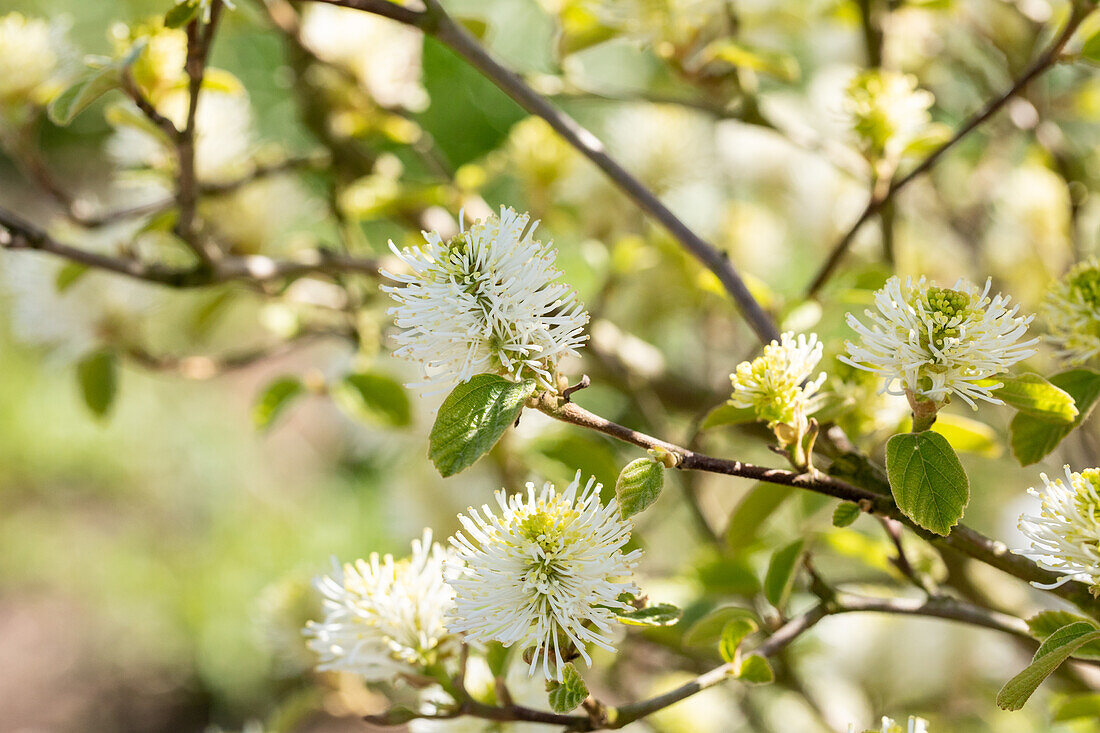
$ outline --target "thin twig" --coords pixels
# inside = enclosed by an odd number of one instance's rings
[[[995,114],[1032,81],[1057,63],[1062,50],[1085,18],[1092,12],[1092,7],[1079,0],[1073,4],[1071,15],[1064,28],[1050,45],[1009,88],[968,119],[953,135],[950,139],[938,147],[918,165],[901,178],[895,179],[881,195],[871,197],[866,206],[854,223],[835,245],[807,289],[805,298],[813,298],[827,282],[847,252],[862,226],[914,180],[932,168],[943,155]]]

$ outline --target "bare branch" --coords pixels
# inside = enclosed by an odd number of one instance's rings
[[[1084,19],[1093,11],[1089,2],[1075,1],[1070,17],[1063,29],[1051,44],[1006,91],[986,104],[983,108],[968,119],[949,139],[930,154],[918,165],[901,178],[896,179],[879,195],[873,195],[864,209],[849,229],[834,246],[808,288],[805,298],[813,298],[827,282],[849,249],[857,234],[865,223],[881,211],[896,195],[913,181],[931,169],[942,156],[987,120],[993,116],[1032,81],[1057,63],[1062,51]]]

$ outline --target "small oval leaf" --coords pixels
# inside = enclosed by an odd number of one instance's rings
[[[1013,453],[1022,465],[1030,465],[1039,461],[1055,449],[1059,443],[1086,419],[1100,396],[1100,373],[1090,369],[1082,368],[1071,370],[1052,376],[1050,382],[1073,398],[1078,414],[1071,423],[1051,421],[1022,412],[1015,415],[1010,425],[1010,441]]]
[[[616,481],[615,493],[622,518],[628,518],[643,511],[656,501],[662,491],[664,476],[664,467],[649,458],[638,458],[625,466]]]
[[[750,618],[743,617],[729,620],[722,630],[719,642],[719,652],[724,661],[733,662],[736,657],[737,649],[745,638],[757,630],[757,624]]]
[[[480,374],[457,386],[444,401],[440,408],[429,437],[429,457],[443,477],[451,476],[467,468],[494,446],[503,433],[519,416],[527,399],[535,392],[536,384],[531,380],[513,382],[497,375]]]
[[[764,657],[756,654],[751,654],[744,659],[735,675],[737,679],[750,684],[767,684],[774,681],[775,676],[770,664]]]
[[[386,375],[372,372],[361,372],[347,375],[333,392],[338,404],[350,413],[369,421],[392,427],[405,427],[411,423],[411,407],[404,385]]]
[[[552,681],[548,683],[549,701],[551,709],[556,713],[565,714],[577,708],[587,697],[589,693],[585,683],[572,663],[566,663],[562,668],[562,682]]]
[[[627,625],[640,626],[659,627],[675,625],[682,615],[681,609],[674,605],[666,603],[660,603],[617,615],[617,620]]]
[[[785,604],[791,589],[803,547],[804,541],[800,539],[775,552],[769,563],[763,586],[765,595],[768,601],[774,606],[781,609]]]
[[[254,426],[260,430],[265,430],[271,427],[277,418],[294,399],[305,392],[304,384],[296,377],[289,376],[279,378],[268,384],[254,405],[252,415]]]
[[[98,418],[104,418],[109,411],[117,394],[118,378],[118,362],[115,354],[107,349],[86,355],[77,365],[77,376],[83,399],[90,411]]]
[[[847,527],[854,523],[858,518],[862,511],[858,505],[851,502],[843,501],[837,505],[832,516],[832,523],[834,527]]]

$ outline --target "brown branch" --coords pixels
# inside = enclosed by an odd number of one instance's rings
[[[1011,552],[1003,543],[993,540],[962,524],[957,525],[947,537],[935,535],[921,528],[897,509],[884,476],[874,490],[856,485],[816,471],[801,474],[786,470],[759,466],[739,461],[719,458],[695,452],[620,425],[594,414],[574,403],[561,403],[545,392],[538,397],[536,407],[554,419],[594,430],[642,448],[666,451],[677,457],[677,469],[696,470],[752,479],[763,482],[794,487],[856,503],[866,511],[899,521],[928,541],[957,550],[977,560],[1027,582],[1047,584],[1054,583],[1059,576],[1041,568],[1029,559]],[[1100,611],[1100,606],[1083,583],[1070,582],[1048,591],[1095,615]]]
[[[542,118],[571,145],[596,165],[643,210],[665,227],[684,247],[717,276],[758,338],[765,343],[778,338],[778,331],[771,317],[754,298],[726,255],[699,237],[638,180],[609,155],[598,138],[535,91],[517,74],[498,63],[471,34],[449,16],[436,0],[427,0],[427,10],[422,12],[412,11],[384,0],[323,0],[332,4],[359,9],[385,16],[416,27],[443,43],[481,73],[527,112]]]
[[[226,257],[209,266],[202,265],[191,268],[171,268],[130,258],[114,257],[84,250],[57,241],[36,226],[0,208],[0,248],[12,250],[31,250],[49,253],[79,264],[141,280],[176,288],[198,288],[234,281],[246,281],[254,284],[290,279],[311,274],[357,273],[377,277],[380,263],[373,259],[352,257],[321,249],[299,254],[296,259],[278,260],[264,256]]]
[[[806,298],[814,298],[831,276],[849,249],[857,234],[865,223],[877,214],[902,190],[914,180],[931,169],[941,157],[987,120],[993,116],[1032,81],[1057,63],[1062,51],[1084,19],[1093,11],[1091,4],[1082,0],[1074,2],[1070,17],[1065,26],[1048,48],[1041,54],[1009,88],[968,119],[949,139],[930,154],[918,165],[905,175],[891,182],[884,192],[879,195],[873,195],[857,219],[835,245],[807,289]]]

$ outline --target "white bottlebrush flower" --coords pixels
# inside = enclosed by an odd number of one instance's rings
[[[990,281],[982,289],[961,278],[952,289],[938,287],[922,278],[915,282],[909,277],[904,283],[895,275],[873,296],[878,311],[865,310],[868,326],[850,313],[846,320],[861,338],[858,342],[846,342],[847,355],[838,358],[852,366],[878,374],[884,381],[884,390],[892,394],[903,394],[907,391],[934,402],[943,402],[953,393],[976,409],[975,399],[1002,405],[993,393],[999,384],[984,385],[979,382],[1004,372],[1014,364],[1034,354],[1037,338],[1020,342],[1033,316],[1017,316],[1019,306],[1009,307],[1010,297],[999,294],[989,297]]]
[[[935,100],[930,91],[919,89],[917,79],[912,75],[880,69],[861,71],[853,78],[848,87],[844,109],[865,153],[871,156],[896,155],[928,125],[931,119],[928,110]]]
[[[751,361],[741,362],[731,376],[733,391],[730,401],[735,407],[752,408],[760,420],[767,422],[770,429],[781,423],[792,426],[800,435],[806,430],[808,418],[820,405],[820,397],[817,393],[827,377],[825,371],[811,379],[822,355],[822,345],[815,334],[794,336],[793,332],[783,333],[779,342],[773,341],[764,347],[764,354]]]
[[[907,726],[904,730],[894,719],[884,716],[881,720],[881,725],[878,733],[928,733],[927,721],[911,715],[908,719]],[[849,724],[849,733],[855,733],[855,728],[854,724]],[[873,730],[866,733],[875,733]]]
[[[370,681],[388,681],[401,674],[418,674],[426,666],[436,663],[451,652],[454,640],[446,629],[455,596],[444,575],[444,563],[448,555],[438,543],[433,543],[431,530],[425,530],[422,538],[412,542],[412,555],[407,559],[395,560],[390,554],[380,558],[375,552],[367,559],[341,565],[335,561],[332,575],[318,578],[315,585],[323,596],[324,620],[307,624],[308,645],[321,657],[318,669],[356,673]]]
[[[1100,260],[1092,259],[1075,265],[1063,278],[1050,288],[1041,307],[1041,314],[1047,328],[1046,339],[1058,350],[1058,355],[1070,364],[1078,365],[1093,361],[1100,357]]]
[[[11,13],[0,17],[0,103],[9,104],[15,102],[43,102],[45,92],[57,71],[60,60],[55,48],[55,31],[47,21],[35,18],[28,18],[19,13]]]
[[[317,3],[312,3],[305,9],[302,26],[303,43],[325,61],[343,66],[352,72],[370,95],[380,106],[388,108],[399,107],[420,112],[428,106],[428,94],[421,84],[421,65],[423,34],[418,30],[389,19],[356,10]]]
[[[249,172],[255,144],[253,112],[245,94],[208,91],[200,94],[195,123],[195,166],[197,178],[204,183],[223,183],[235,181]],[[123,124],[118,127],[108,142],[108,152],[119,165],[131,168],[144,167],[173,175],[177,165],[174,148],[161,138],[144,129]],[[165,95],[157,106],[158,110],[181,128],[186,119],[188,103],[186,93],[178,91]]]
[[[446,242],[436,232],[425,232],[426,244],[400,250],[391,242],[391,249],[409,269],[411,274],[382,273],[402,286],[382,286],[399,305],[389,308],[397,328],[395,355],[419,362],[425,384],[448,385],[487,372],[506,374],[514,378],[535,378],[547,388],[555,388],[554,371],[561,358],[575,354],[586,338],[583,330],[589,318],[570,287],[556,281],[561,273],[553,267],[557,250],[533,238],[537,222],[530,224],[529,216],[501,207],[501,213],[474,224]]]
[[[1020,515],[1019,529],[1031,542],[1031,548],[1018,553],[1034,558],[1040,567],[1061,575],[1058,581],[1050,585],[1035,585],[1045,588],[1056,587],[1072,580],[1084,582],[1095,588],[1100,587],[1100,468],[1091,468],[1076,474],[1068,465],[1064,467],[1066,480],[1059,479],[1051,480],[1045,473],[1040,475],[1045,487],[1042,493],[1031,487],[1028,492],[1042,501],[1039,515]]]
[[[590,478],[582,487],[579,473],[562,493],[548,482],[540,490],[528,482],[525,492],[509,496],[503,490],[496,493],[498,515],[488,504],[459,516],[463,529],[450,540],[465,568],[452,582],[456,595],[454,631],[464,632],[471,641],[498,641],[508,646],[534,647],[528,674],[533,674],[541,662],[544,677],[561,681],[562,650],[572,644],[587,663],[592,663],[585,646],[590,643],[612,651],[615,611],[631,608],[618,599],[620,594],[639,592],[629,577],[641,554],[639,549],[623,555],[622,549],[630,539],[632,523],[620,517],[616,501],[601,505],[599,484]]]

